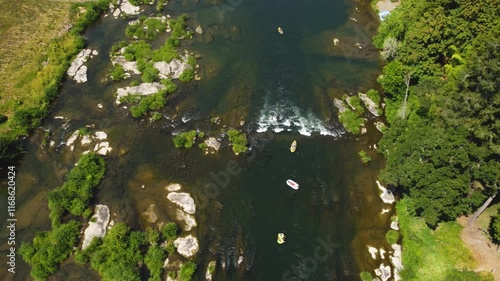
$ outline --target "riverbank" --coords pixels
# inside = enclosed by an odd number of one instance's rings
[[[402,257],[404,269],[401,274],[404,280],[495,280],[499,278],[497,271],[498,257],[490,237],[475,227],[466,227],[465,219],[456,217],[476,211],[486,199],[497,191],[499,167],[495,160],[498,154],[489,145],[489,141],[477,133],[479,129],[484,133],[497,132],[491,125],[480,121],[481,116],[492,113],[486,107],[478,108],[476,113],[468,113],[467,105],[456,101],[477,94],[479,103],[493,104],[492,96],[498,95],[498,87],[483,89],[476,81],[496,81],[483,73],[493,72],[492,65],[477,63],[498,56],[498,48],[490,50],[484,47],[497,37],[499,32],[492,32],[488,26],[498,24],[498,17],[490,12],[487,1],[481,1],[485,8],[470,17],[456,12],[466,10],[466,5],[459,5],[453,8],[432,6],[430,2],[406,0],[381,25],[378,35],[374,37],[374,42],[386,61],[383,73],[378,80],[384,90],[386,107],[385,115],[389,125],[379,143],[380,151],[386,158],[387,164],[378,177],[381,181],[396,190],[404,198],[397,203],[397,215],[399,219],[403,248]],[[421,10],[431,6],[436,10],[424,16],[431,18],[441,16],[439,9],[448,11],[442,22],[455,22],[444,31],[433,34],[433,44],[443,49],[453,48],[452,52],[444,56],[460,60],[455,63],[444,63],[433,50],[428,50],[429,42],[422,42],[421,38],[430,35],[421,30],[422,26],[437,27],[437,21],[424,19],[423,13],[414,9],[415,5],[421,5]],[[479,163],[488,163],[489,175],[481,173],[471,174]],[[394,9],[389,0],[371,6],[379,11]],[[475,27],[470,21],[477,18],[489,18]],[[458,153],[464,156],[457,162],[447,160]],[[456,89],[450,93],[432,89],[452,88]],[[487,229],[489,219],[483,219],[481,229]],[[430,142],[433,152],[429,154],[425,153]],[[475,74],[468,76],[461,76],[466,72]],[[469,125],[475,122],[482,125],[477,126]],[[446,114],[453,111],[453,117]],[[425,100],[434,100],[426,104]],[[476,151],[484,151],[479,155]]]
[[[48,112],[50,103],[58,94],[59,87],[72,59],[85,45],[84,39],[81,35],[85,28],[99,17],[101,13],[109,7],[110,0],[101,0],[84,3],[77,3],[73,4],[48,1],[14,1],[5,6],[9,10],[4,12],[2,22],[8,22],[1,31],[6,39],[1,43],[0,70],[0,133],[0,163],[11,159],[17,155],[17,151],[14,147],[17,140],[20,136],[27,135],[31,129],[37,127]]]

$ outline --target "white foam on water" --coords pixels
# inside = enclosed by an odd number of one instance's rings
[[[295,128],[302,135],[309,136],[313,133],[318,133],[321,135],[338,137],[340,133],[336,130],[330,129],[325,126],[324,122],[315,116],[311,111],[305,113],[302,109],[295,105],[288,99],[284,97],[279,101],[271,103],[267,95],[264,101],[263,109],[261,109],[259,118],[258,118],[256,131],[260,133],[271,130],[277,133],[284,131],[290,131]],[[284,91],[281,86],[277,91]]]

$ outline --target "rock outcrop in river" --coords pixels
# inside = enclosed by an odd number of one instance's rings
[[[110,213],[109,208],[105,205],[96,205],[95,209],[94,214],[89,222],[89,226],[85,229],[84,234],[84,239],[82,245],[82,250],[88,247],[94,237],[102,238],[106,234],[107,226],[109,222],[110,217]]]
[[[84,65],[85,61],[86,62],[94,56],[98,55],[98,54],[97,50],[83,49],[77,56],[73,61],[67,71],[68,76],[72,77],[77,83],[83,83],[87,82],[87,66]]]
[[[198,252],[199,248],[199,246],[197,238],[191,235],[187,235],[187,236],[178,238],[174,241],[174,245],[177,249],[178,253],[187,258],[189,258],[193,256]]]

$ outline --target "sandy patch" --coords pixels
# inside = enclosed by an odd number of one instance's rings
[[[395,9],[401,3],[400,1],[394,2],[389,1],[391,0],[383,0],[378,2],[377,1],[376,8],[377,8],[379,12],[386,11],[391,11]]]

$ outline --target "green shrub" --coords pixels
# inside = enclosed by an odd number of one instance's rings
[[[158,0],[156,6],[156,11],[161,12],[167,3],[167,0]]]
[[[144,5],[144,4],[148,4],[150,2],[147,0],[129,0],[129,3],[135,6]]]
[[[111,71],[110,75],[113,81],[119,81],[125,78],[126,76],[125,70],[124,69],[122,65],[117,63],[112,71]]]
[[[346,130],[354,134],[360,134],[360,127],[364,125],[364,121],[363,117],[362,119],[359,114],[351,110],[348,109],[339,115],[339,121],[342,123]]]
[[[377,104],[380,104],[381,99],[380,95],[378,91],[373,89],[369,89],[366,94],[368,98],[369,98]]]
[[[182,265],[179,271],[179,280],[182,281],[190,281],[195,272],[197,267],[195,263],[191,261],[188,261],[188,262]]]
[[[66,178],[66,182],[61,186],[51,191],[47,194],[49,202],[50,216],[53,226],[58,225],[62,216],[67,213],[69,213],[75,216],[82,216],[84,211],[88,208],[90,199],[93,195],[93,190],[99,183],[104,176],[105,172],[105,162],[102,158],[93,153],[89,153],[82,156],[78,162],[78,165],[69,172]]]
[[[90,135],[89,134],[91,133],[89,129],[87,127],[83,127],[78,130],[80,136]]]
[[[2,114],[0,114],[0,124],[1,124],[5,123],[8,119],[8,117]]]
[[[123,96],[119,98],[120,103],[137,103],[141,101],[142,97],[141,95],[135,94],[134,95],[128,94],[130,95]]]
[[[163,266],[166,256],[166,254],[164,250],[159,247],[155,246],[150,246],[145,256],[144,261],[149,270],[151,277],[150,276],[150,281],[155,280],[160,280],[162,274]]]
[[[94,237],[89,245],[84,249],[83,250],[77,249],[74,256],[76,262],[82,265],[87,265],[90,261],[91,255],[98,249],[102,242],[101,238],[95,237]]]
[[[142,79],[143,82],[148,82],[146,83],[152,82],[158,79],[159,74],[159,70],[154,67],[153,64],[147,64],[146,67],[143,72]]]
[[[32,267],[31,274],[36,280],[46,280],[51,274],[55,273],[59,264],[67,258],[78,240],[80,228],[80,224],[75,221],[70,221],[72,222],[55,227],[50,231],[39,233],[34,238],[32,243],[27,242],[22,244],[19,251],[24,260]]]
[[[186,83],[192,81],[194,77],[194,71],[191,67],[190,69],[185,69],[181,75],[179,76],[179,80]]]
[[[361,99],[357,96],[353,96],[349,97],[346,95],[344,95],[344,99],[347,101],[350,106],[354,107],[354,111],[355,109],[356,113],[361,114],[364,112],[363,106],[361,104]]]
[[[147,227],[145,233],[145,238],[148,243],[152,246],[156,246],[158,243],[160,239],[160,232],[156,229],[149,227]]]
[[[126,47],[124,53],[125,59],[129,61],[135,61],[141,59],[145,60],[149,60],[151,57],[151,47],[148,43],[143,40],[139,40],[139,41],[133,43]]]
[[[229,140],[232,144],[232,148],[234,153],[237,154],[242,153],[247,151],[248,149],[246,146],[248,142],[247,137],[245,133],[241,133],[238,131],[234,129],[230,129],[228,132]]]
[[[363,163],[365,163],[365,164],[371,161],[373,159],[369,156],[368,156],[364,150],[361,150],[358,154],[360,157]]]
[[[183,148],[181,147],[187,148],[191,148],[193,145],[195,141],[197,133],[194,129],[190,131],[181,133],[181,134],[174,136],[173,141],[176,148]]]
[[[167,244],[165,248],[170,256],[172,254],[175,253],[175,249],[176,249],[173,243],[173,240],[169,240],[167,243]]]
[[[373,277],[371,273],[367,272],[361,272],[360,275],[361,280],[364,281],[372,281],[373,279]]]
[[[33,108],[20,109],[15,112],[12,121],[13,127],[17,128],[21,130],[25,133],[29,130],[34,128],[40,125],[42,118],[46,115],[47,111],[43,108],[35,108],[31,107]]]
[[[187,63],[193,67],[194,69],[196,66],[197,62],[196,58],[192,56],[188,56],[187,59]]]
[[[500,244],[500,210],[498,215],[492,217],[490,222],[490,226],[489,226],[492,239],[494,243],[499,244]]]
[[[169,21],[169,25],[172,30],[172,37],[180,39],[185,37],[189,37],[186,35],[189,35],[186,30],[187,24],[186,25],[187,17],[185,14],[175,19],[172,19]]]
[[[154,112],[151,117],[151,120],[154,121],[158,121],[162,119],[163,115],[158,112]]]
[[[157,110],[164,106],[167,102],[163,92],[159,92],[142,98],[137,106],[132,106],[130,109],[133,117],[137,118],[142,116],[146,114],[150,111],[153,110]]]
[[[399,231],[398,233],[397,231],[390,229],[386,234],[386,239],[390,245],[395,244],[398,242],[398,241],[400,237]]]
[[[134,80],[136,81],[132,81],[130,84],[130,86],[134,86],[132,87],[137,86],[138,86],[142,83],[140,81]]]
[[[90,257],[91,267],[101,275],[103,281],[120,280],[137,281],[141,280],[138,264],[143,261],[143,256],[140,249],[145,245],[145,240],[143,234],[137,231],[130,231],[129,227],[120,221],[112,227],[104,237],[102,244]]]
[[[161,82],[165,87],[165,93],[167,94],[172,93],[176,91],[177,87],[174,82],[169,79],[162,79]]]
[[[175,240],[177,237],[179,230],[179,229],[176,223],[172,222],[171,222],[162,226],[161,231],[162,236],[164,240]]]
[[[163,61],[168,62],[173,61],[171,60],[175,58],[179,59],[179,55],[175,47],[170,45],[168,39],[165,45],[164,45],[159,49],[152,52],[152,60],[155,62]]]
[[[203,150],[207,148],[209,146],[205,143],[203,142],[198,145],[200,149],[204,149]]]

